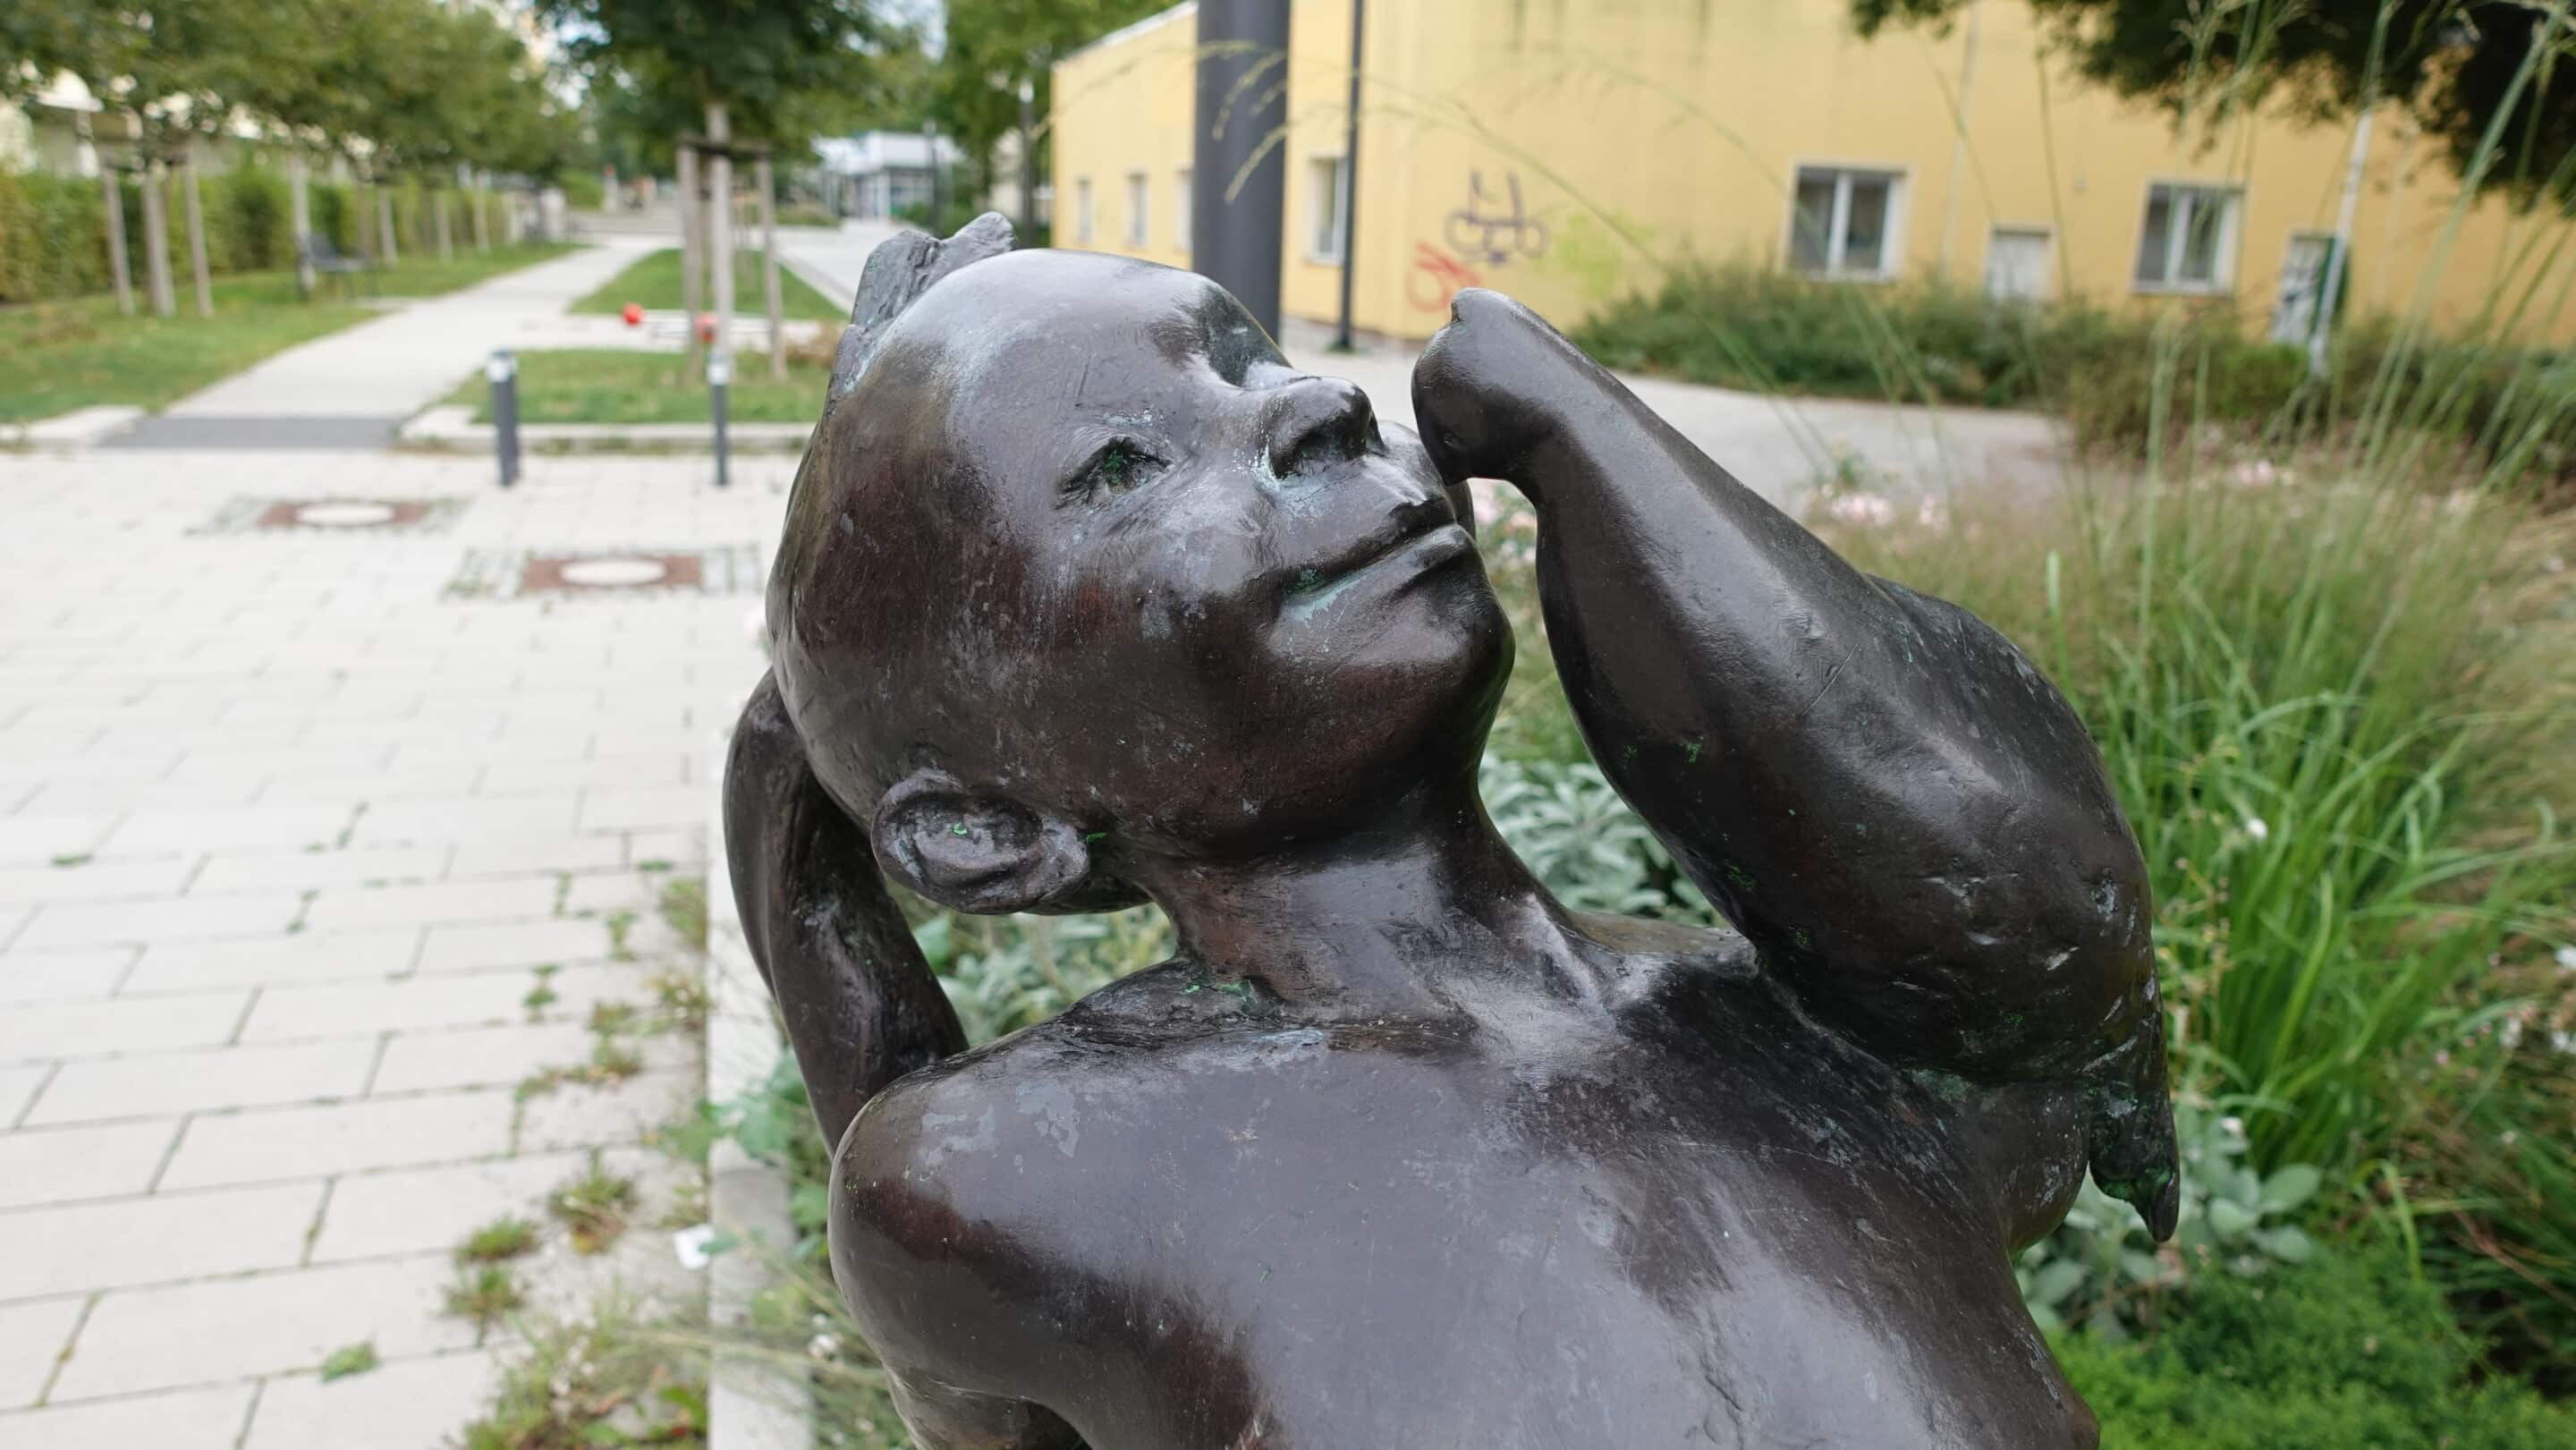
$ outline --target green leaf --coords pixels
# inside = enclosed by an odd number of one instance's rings
[[[2295,1227],[2285,1226],[2270,1230],[2258,1236],[2258,1243],[2275,1258],[2289,1264],[2300,1264],[2309,1261],[2316,1252],[2315,1244],[2303,1231]]]
[[[2295,1164],[2278,1169],[2262,1184],[2258,1202],[2266,1214],[2279,1214],[2298,1207],[2314,1196],[2323,1181],[2321,1171],[2311,1165]]]
[[[2255,1212],[2231,1199],[2213,1198],[2209,1205],[2208,1217],[2211,1228],[2220,1239],[2231,1241],[2239,1239],[2257,1226],[2260,1218]]]
[[[2083,1282],[2086,1276],[2083,1266],[2074,1260],[2062,1259],[2049,1264],[2034,1274],[2031,1293],[2027,1296],[2031,1303],[2053,1307],[2067,1299]]]

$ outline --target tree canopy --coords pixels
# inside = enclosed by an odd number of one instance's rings
[[[2479,182],[2535,194],[2576,195],[2576,54],[2566,20],[2540,5],[2472,0],[2312,0],[2030,0],[2048,30],[2085,76],[2127,95],[2152,98],[2178,111],[2195,97],[2258,98],[2279,94],[2319,117],[2354,114],[2369,95],[2404,106],[2443,144],[2464,174],[2506,103],[2493,159]],[[1864,36],[1890,25],[1947,24],[1970,0],[1851,0],[1853,18]]]
[[[735,134],[783,143],[800,142],[831,128],[844,109],[866,103],[879,88],[878,59],[908,37],[865,0],[535,0],[538,13],[555,26],[595,87],[606,87],[626,118],[675,130],[696,129],[706,104],[723,103]]]

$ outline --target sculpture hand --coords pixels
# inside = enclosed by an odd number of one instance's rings
[[[1453,299],[1450,322],[1431,340],[1415,366],[1412,385],[1413,401],[1423,443],[1448,484],[1454,486],[1471,477],[1499,478],[1529,491],[1536,456],[1561,433],[1560,407],[1580,394],[1590,360],[1528,308],[1498,293],[1468,288]]]

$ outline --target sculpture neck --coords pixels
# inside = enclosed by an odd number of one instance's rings
[[[1580,1001],[1599,1000],[1598,950],[1574,935],[1565,913],[1493,830],[1468,775],[1446,788],[1425,788],[1343,835],[1252,859],[1221,862],[1167,860],[1140,882],[1168,912],[1180,936],[1180,959],[1227,979],[1255,979],[1285,1000],[1363,1010],[1451,1010],[1466,996],[1518,986]]]

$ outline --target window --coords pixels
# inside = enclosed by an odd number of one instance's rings
[[[2238,196],[2234,190],[2220,188],[2159,184],[2150,186],[2142,227],[2135,279],[2139,290],[2197,292],[2218,291],[2229,285]]]
[[[1996,227],[1991,231],[1986,263],[1985,284],[1988,297],[2001,301],[2036,300],[2046,297],[2049,281],[2050,233],[2046,228]]]
[[[1093,240],[1095,216],[1091,180],[1086,177],[1076,179],[1076,241],[1087,243]]]
[[[1343,157],[1317,157],[1309,163],[1309,209],[1312,222],[1308,246],[1310,260],[1337,264],[1342,260],[1347,228],[1347,178]]]
[[[1178,168],[1175,195],[1175,244],[1184,252],[1193,247],[1192,228],[1192,169],[1187,167]]]
[[[1891,276],[1894,266],[1893,234],[1902,194],[1902,175],[1893,172],[1803,167],[1797,169],[1789,257],[1793,271],[1828,277],[1877,278]]]
[[[1130,172],[1127,181],[1127,221],[1126,244],[1133,248],[1142,248],[1148,244],[1148,180],[1145,171]]]

